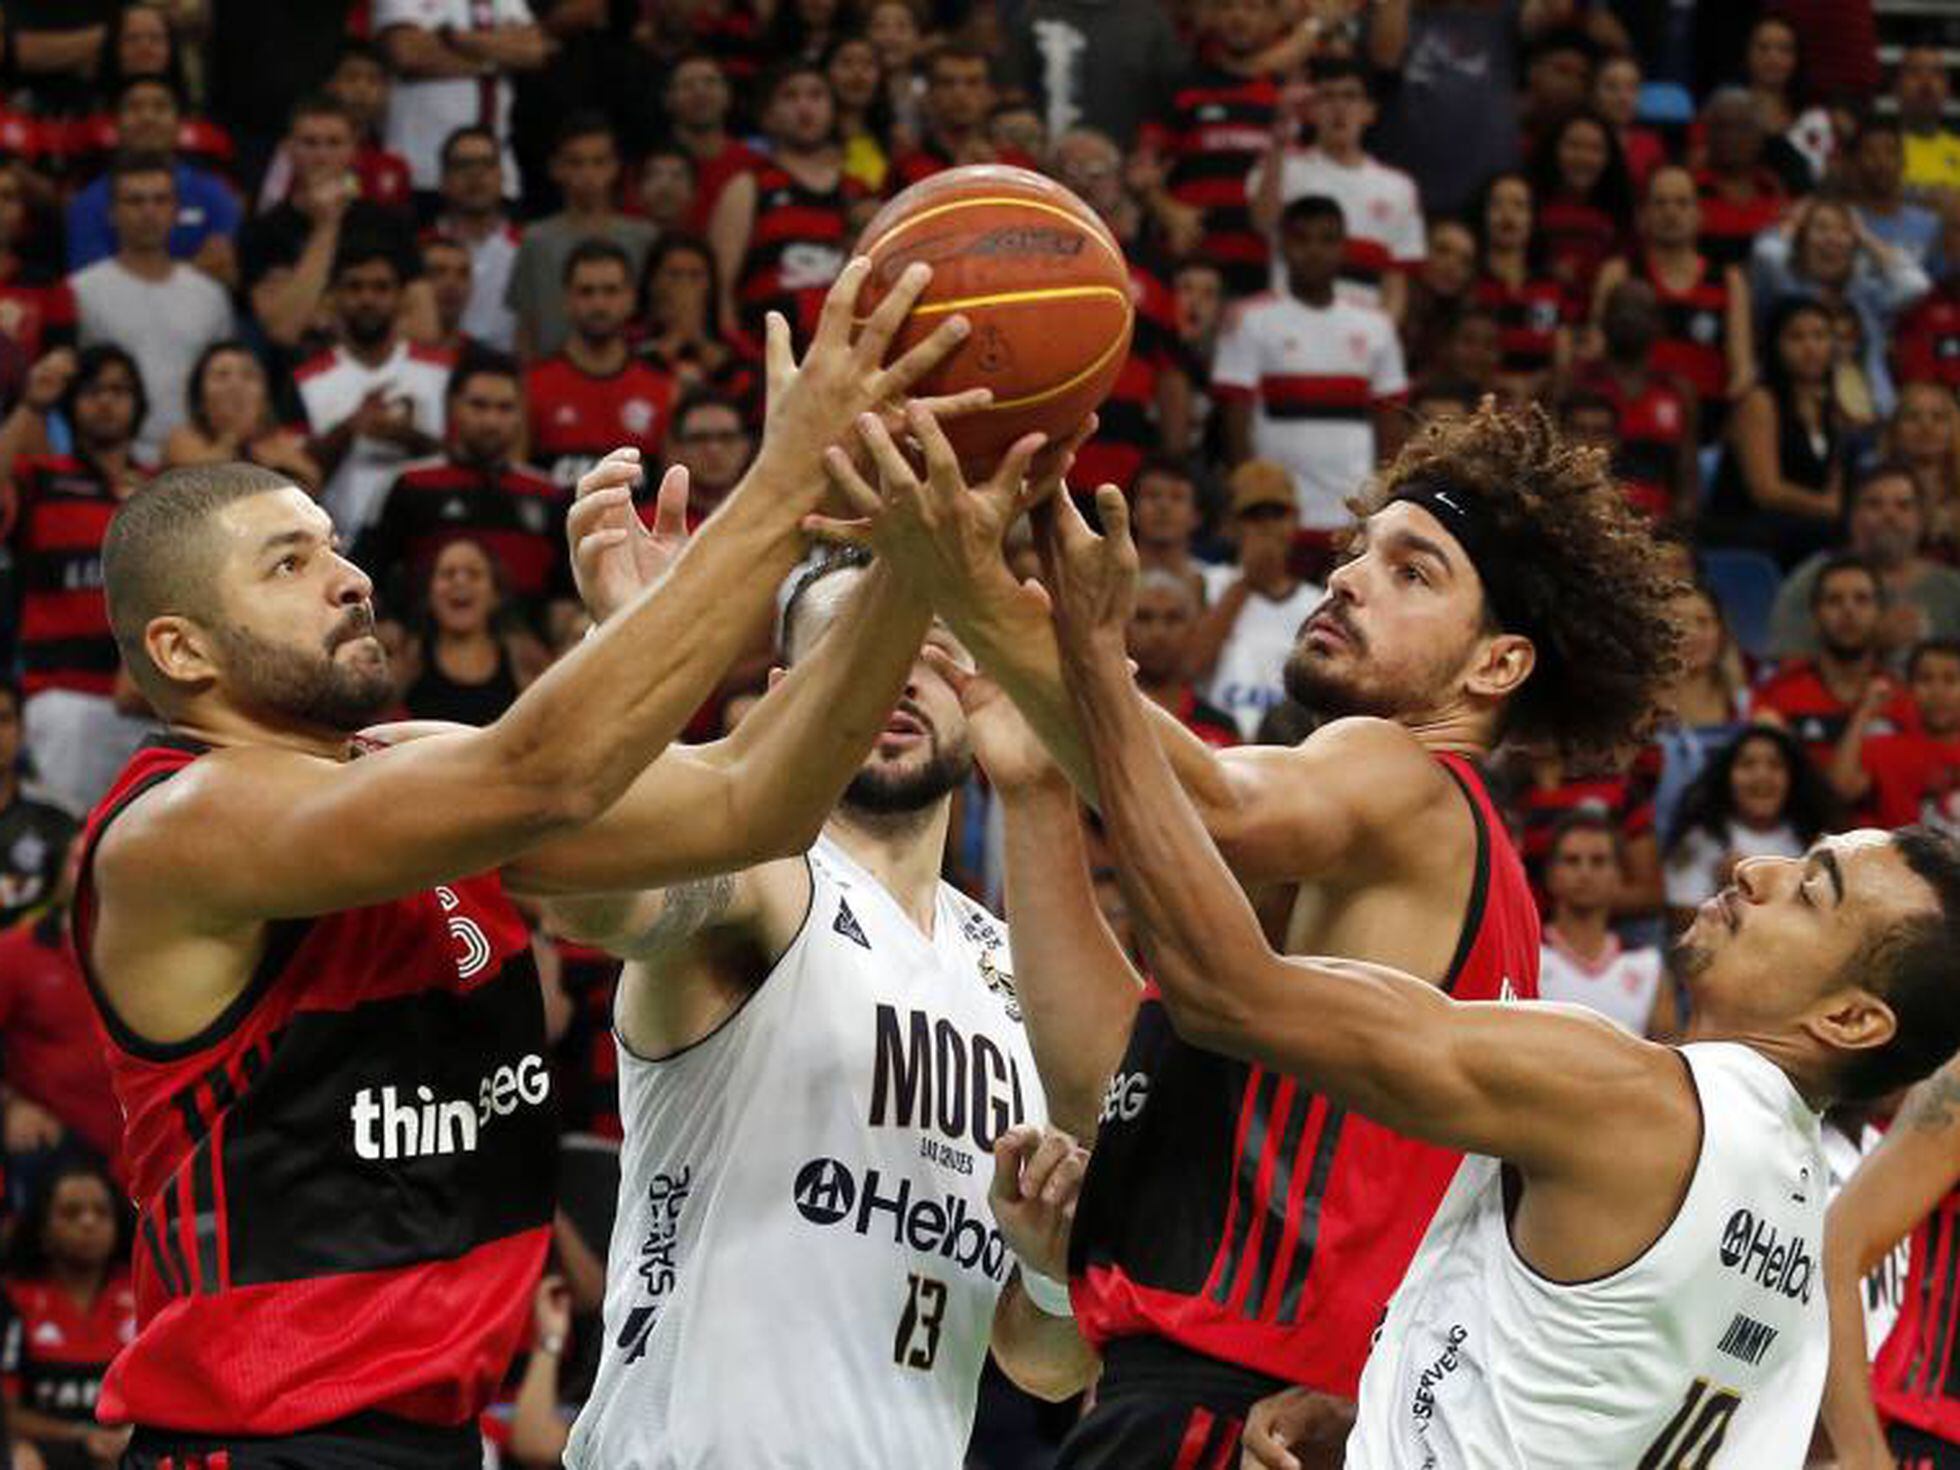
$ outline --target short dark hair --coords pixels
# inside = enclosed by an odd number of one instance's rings
[[[1432,423],[1421,429],[1350,508],[1365,518],[1416,486],[1444,486],[1474,503],[1495,544],[1505,548],[1507,598],[1531,629],[1536,665],[1504,709],[1503,729],[1527,744],[1548,743],[1577,765],[1592,764],[1647,736],[1658,718],[1658,695],[1677,669],[1679,636],[1670,605],[1678,589],[1648,528],[1620,491],[1603,450],[1568,443],[1537,404],[1512,413],[1487,405],[1466,416]],[[1486,618],[1495,624],[1486,588]]]
[[[449,375],[445,387],[445,399],[452,399],[463,393],[471,380],[479,376],[495,376],[505,378],[522,385],[522,370],[514,357],[489,348],[475,347],[463,353]]]
[[[1884,585],[1876,570],[1869,561],[1854,551],[1841,550],[1829,554],[1820,566],[1810,589],[1809,605],[1813,613],[1821,604],[1827,579],[1848,572],[1860,573],[1871,581],[1881,600],[1885,597]]]
[[[258,465],[232,462],[168,469],[137,490],[119,509],[104,539],[101,565],[110,626],[129,672],[151,701],[162,709],[169,687],[147,652],[144,635],[152,619],[173,614],[211,620],[217,565],[209,524],[218,512],[235,502],[294,486],[290,477]]]
[[[142,74],[129,77],[122,81],[115,93],[115,111],[119,112],[130,94],[140,88],[157,87],[166,92],[179,112],[184,111],[184,101],[178,87],[164,75],[154,74]]]
[[[1908,681],[1916,677],[1922,660],[1931,657],[1951,657],[1960,660],[1960,639],[1934,637],[1922,640],[1914,645],[1907,658],[1905,671]]]
[[[990,83],[994,78],[994,62],[990,53],[972,45],[950,41],[937,46],[926,56],[923,69],[928,81],[941,61],[952,61],[965,64],[978,63],[985,67]]]
[[[832,89],[828,75],[816,61],[801,57],[794,57],[774,65],[764,74],[759,92],[761,105],[765,108],[772,104],[783,87],[790,81],[800,76],[813,76],[822,81],[827,91]]]
[[[1310,194],[1291,201],[1283,209],[1280,218],[1281,230],[1322,219],[1330,219],[1345,232],[1346,226],[1345,216],[1339,203],[1328,195]]]
[[[1854,480],[1846,506],[1856,502],[1868,489],[1877,484],[1896,479],[1903,479],[1914,488],[1916,501],[1923,502],[1923,495],[1911,468],[1900,460],[1883,460],[1867,469]]]
[[[685,391],[673,408],[669,421],[670,431],[677,436],[683,435],[682,427],[693,414],[706,408],[722,408],[733,415],[746,426],[747,421],[740,404],[732,397],[709,386],[698,385]]]
[[[1557,860],[1564,841],[1575,833],[1602,833],[1611,840],[1616,859],[1621,856],[1622,842],[1619,829],[1603,806],[1595,804],[1585,804],[1577,807],[1560,817],[1554,826],[1545,851],[1544,864],[1548,868]]]
[[[1192,487],[1194,499],[1198,493],[1199,478],[1188,461],[1181,457],[1160,452],[1147,455],[1138,465],[1131,478],[1129,488],[1133,495],[1147,477],[1154,476],[1175,479]]]
[[[400,281],[406,281],[409,273],[398,253],[397,247],[380,231],[356,230],[342,235],[332,263],[330,281],[336,281],[349,270],[380,260],[388,264]]]
[[[554,151],[580,139],[602,136],[617,146],[617,134],[613,125],[604,113],[590,107],[572,111],[561,123],[553,136]]]
[[[825,544],[804,565],[796,575],[784,600],[778,628],[778,649],[784,664],[795,662],[794,633],[796,616],[810,590],[823,581],[842,572],[870,569],[875,559],[872,552],[858,544]]]
[[[289,125],[295,125],[304,118],[330,117],[344,121],[358,138],[359,127],[352,111],[341,99],[326,91],[316,91],[303,96],[293,107],[289,115]]]
[[[1894,833],[1891,840],[1908,867],[1934,891],[1935,911],[1884,925],[1846,967],[1847,978],[1884,999],[1895,1015],[1896,1031],[1884,1046],[1851,1054],[1840,1073],[1837,1092],[1846,1101],[1874,1100],[1931,1074],[1960,1048],[1960,974],[1956,974],[1956,956],[1960,956],[1960,849],[1949,835],[1924,826],[1911,826]]]
[[[1316,86],[1339,80],[1353,80],[1359,82],[1365,91],[1372,95],[1371,78],[1366,68],[1355,58],[1346,56],[1327,56],[1315,58],[1308,66],[1308,76]]]
[[[488,142],[501,160],[502,145],[495,131],[479,122],[461,126],[451,131],[443,140],[439,153],[440,166],[447,169],[451,164],[453,152],[460,143],[474,139]]]
[[[612,240],[598,237],[589,237],[578,242],[567,255],[561,274],[561,284],[569,287],[579,267],[596,262],[611,262],[618,266],[630,288],[633,282],[633,266],[627,251]]]
[[[169,176],[175,184],[175,163],[168,154],[153,150],[124,150],[116,154],[109,169],[109,192],[113,200],[116,183],[125,178],[161,174]]]
[[[63,393],[60,403],[63,417],[73,424],[77,403],[82,393],[111,365],[125,370],[132,382],[134,405],[130,432],[133,437],[141,428],[149,409],[148,391],[139,365],[131,353],[115,343],[104,342],[91,345],[78,353],[76,369]]]

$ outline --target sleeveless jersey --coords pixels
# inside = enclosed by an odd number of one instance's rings
[[[1318,1095],[1300,1081],[1194,1048],[1175,1035],[1160,998],[1147,990],[1125,1057],[1109,1088],[1071,1242],[1072,1295],[1079,1326],[1099,1351],[1118,1338],[1157,1337],[1198,1356],[1349,1397],[1354,1394],[1373,1332],[1462,1156],[1407,1139]],[[1457,952],[1442,988],[1460,1000],[1536,997],[1540,935],[1536,909],[1520,862],[1475,769],[1457,755],[1438,756],[1468,799],[1478,832],[1475,875]]]
[[[748,250],[739,271],[735,293],[743,325],[762,341],[765,314],[772,309],[783,313],[801,343],[813,334],[826,292],[846,262],[852,230],[849,208],[869,195],[859,182],[841,173],[837,184],[826,190],[811,189],[776,164],[766,162],[754,169],[756,203]]]
[[[1510,1175],[1500,1160],[1466,1159],[1393,1303],[1363,1379],[1357,1422],[1346,1451],[1349,1470],[1500,1470],[1531,1465],[1718,1470],[1802,1465],[1821,1396],[1829,1345],[1821,1255],[1827,1180],[1818,1119],[1777,1066],[1739,1043],[1706,1043],[1680,1048],[1700,1101],[1703,1137],[1693,1179],[1674,1221],[1635,1262],[1595,1281],[1561,1286],[1536,1273],[1514,1252],[1508,1229]]]
[[[1874,1364],[1873,1391],[1876,1405],[1885,1418],[1960,1445],[1960,1295],[1960,1191],[1948,1191],[1911,1236],[1909,1275],[1897,1318]]]
[[[1661,311],[1661,331],[1652,348],[1651,367],[1657,375],[1674,374],[1693,388],[1704,407],[1725,401],[1728,395],[1729,370],[1727,350],[1729,291],[1723,264],[1703,256],[1701,274],[1687,289],[1677,290],[1667,284],[1649,258],[1641,256],[1637,274],[1653,288]]]
[[[1014,993],[1005,926],[944,884],[927,940],[874,878],[826,838],[810,853],[811,905],[797,938],[745,1005],[708,1038],[657,1061],[621,1050],[622,1176],[609,1260],[602,1366],[566,1453],[573,1470],[658,1470],[718,1466],[954,1467],[964,1456],[998,1293],[1014,1263],[987,1205],[992,1143],[1012,1123],[1042,1121],[1046,1110]]]
[[[6,1312],[5,1336],[0,1341],[0,1374],[11,1391],[11,1401],[65,1422],[93,1423],[103,1375],[111,1360],[135,1336],[135,1301],[127,1271],[112,1268],[94,1302],[84,1311],[63,1287],[48,1279],[14,1279],[0,1285]]]
[[[1549,277],[1534,277],[1517,285],[1488,274],[1478,280],[1473,289],[1476,303],[1494,313],[1499,323],[1502,372],[1522,374],[1546,371],[1553,365],[1558,329],[1569,317],[1564,291],[1558,281]]]
[[[103,1381],[102,1419],[214,1435],[285,1435],[370,1409],[430,1424],[464,1424],[486,1405],[530,1322],[532,1289],[544,1260],[552,1218],[556,1141],[540,992],[525,925],[492,872],[368,907],[268,925],[264,955],[246,989],[199,1035],[173,1044],[148,1043],[120,1021],[88,967],[89,987],[107,1034],[111,1077],[126,1120],[124,1170],[139,1215],[134,1266],[139,1331]],[[128,805],[202,755],[202,746],[163,738],[137,752],[88,823],[73,920],[85,968],[96,905],[90,867],[103,831]]]
[[[101,551],[109,526],[122,503],[107,477],[91,463],[70,456],[22,457],[13,470],[18,505],[11,534],[19,595],[18,635],[24,690],[30,695],[54,688],[107,696],[113,689],[120,656],[108,621],[102,580]]]

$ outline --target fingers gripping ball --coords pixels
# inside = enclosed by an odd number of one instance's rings
[[[913,391],[919,396],[945,395],[982,387],[993,390],[992,404],[943,425],[964,464],[990,467],[1015,440],[1033,431],[1063,438],[1105,399],[1126,362],[1134,316],[1128,268],[1119,245],[1089,207],[1067,188],[1034,172],[1000,165],[974,165],[943,171],[901,192],[869,223],[857,247],[873,264],[858,310],[867,315],[913,260],[931,264],[934,276],[892,348],[894,358],[956,311],[968,317],[973,333]]]

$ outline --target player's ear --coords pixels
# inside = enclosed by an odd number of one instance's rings
[[[1899,1027],[1896,1014],[1885,1000],[1860,986],[1853,985],[1825,996],[1802,1023],[1805,1031],[1818,1041],[1837,1051],[1862,1051],[1884,1046],[1894,1038]]]
[[[1536,651],[1530,640],[1520,634],[1500,633],[1479,641],[1466,682],[1469,693],[1486,699],[1501,700],[1515,694],[1529,676],[1535,666]]]
[[[787,668],[781,665],[772,665],[767,674],[767,686],[768,690],[774,690],[781,681],[787,677],[788,672]]]
[[[191,619],[176,614],[153,618],[144,630],[144,647],[155,667],[173,684],[196,685],[214,679],[218,672],[218,662],[212,640],[207,630]]]

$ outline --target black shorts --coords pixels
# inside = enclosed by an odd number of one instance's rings
[[[215,1437],[138,1427],[122,1460],[120,1470],[483,1470],[482,1438],[474,1423],[458,1427],[428,1426],[381,1414],[361,1414],[286,1437]]]
[[[1901,1470],[1960,1470],[1960,1447],[1948,1441],[1902,1425],[1894,1425],[1887,1432],[1888,1442]]]
[[[1209,1359],[1155,1339],[1127,1338],[1109,1343],[1093,1406],[1067,1435],[1055,1464],[1055,1470],[1236,1470],[1246,1415],[1256,1402],[1288,1387],[1282,1381]]]

